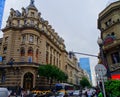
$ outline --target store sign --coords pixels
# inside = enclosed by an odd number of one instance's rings
[[[112,79],[119,80],[120,80],[120,74],[112,74],[111,78],[112,76]]]

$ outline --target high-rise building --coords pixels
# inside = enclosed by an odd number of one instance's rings
[[[87,72],[91,81],[92,81],[91,75],[91,71],[90,66],[89,58],[80,58],[79,60],[80,63],[79,66],[80,64],[79,68],[80,67],[84,70],[86,71],[86,74]]]
[[[4,12],[5,0],[0,0],[0,28],[1,30],[2,22],[3,12]]]
[[[100,34],[101,38],[103,41],[102,47],[104,56],[105,62],[101,62],[106,64],[103,64],[106,66],[108,71],[108,75],[111,74],[111,78],[114,79],[120,79],[120,0],[110,0],[108,3],[107,7],[101,12],[100,13],[98,19],[98,28],[101,32]]]

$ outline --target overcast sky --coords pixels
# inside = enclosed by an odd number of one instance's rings
[[[52,27],[58,34],[60,36],[65,40],[66,50],[69,51],[73,51],[83,53],[92,54],[97,55],[99,50],[97,43],[98,36],[100,36],[100,32],[97,28],[97,23],[98,15],[106,6],[109,0],[35,0],[35,5],[37,8],[40,13],[41,11],[41,16],[46,20],[48,20],[50,25],[52,25]],[[5,8],[3,18],[3,23],[2,28],[6,25],[6,21],[8,17],[10,10],[10,8],[12,8],[21,12],[21,8],[24,7],[26,8],[29,5],[30,1],[31,0],[6,0]],[[87,56],[77,55],[77,58],[82,57],[89,57],[90,59],[90,64],[92,67],[93,68],[97,63],[97,58],[95,58]],[[2,38],[2,32],[0,35]]]

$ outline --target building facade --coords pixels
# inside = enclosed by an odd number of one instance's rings
[[[116,0],[108,3],[110,4],[99,14],[98,23],[98,28],[101,32],[100,34],[103,41],[103,50],[106,60],[105,60],[107,64],[106,66],[110,68],[106,68],[110,70],[111,76],[114,80],[114,78],[116,79],[120,79],[120,26],[119,28],[120,24],[120,1],[118,0]]]
[[[1,28],[2,22],[3,12],[4,12],[5,0],[1,0],[0,3],[0,30]]]
[[[73,56],[69,57],[69,53],[66,50],[63,38],[61,38],[58,34],[52,27],[47,20],[44,20],[41,16],[41,14],[35,6],[33,0],[31,0],[30,4],[25,8],[22,8],[22,12],[17,11],[19,10],[14,10],[12,7],[10,10],[10,14],[8,18],[6,26],[2,29],[3,33],[3,38],[1,38],[0,43],[0,54],[2,57],[2,62],[0,65],[1,72],[0,75],[0,79],[1,81],[0,86],[14,87],[15,86],[21,86],[22,88],[29,89],[33,88],[37,86],[41,87],[45,87],[49,86],[49,84],[48,80],[38,76],[38,68],[42,63],[42,65],[51,64],[56,66],[59,68],[68,75],[68,82],[75,84],[80,84],[78,83],[81,78],[82,74],[82,70],[78,68],[77,64],[77,60],[76,56],[72,55]]]

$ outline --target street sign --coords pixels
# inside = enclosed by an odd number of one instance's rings
[[[102,64],[97,64],[95,67],[95,71],[99,76],[103,76],[106,75],[107,70],[105,66]]]
[[[96,77],[97,81],[103,82],[102,81],[102,79],[105,83],[107,81],[107,77],[105,76],[101,77],[103,76],[98,76]]]

